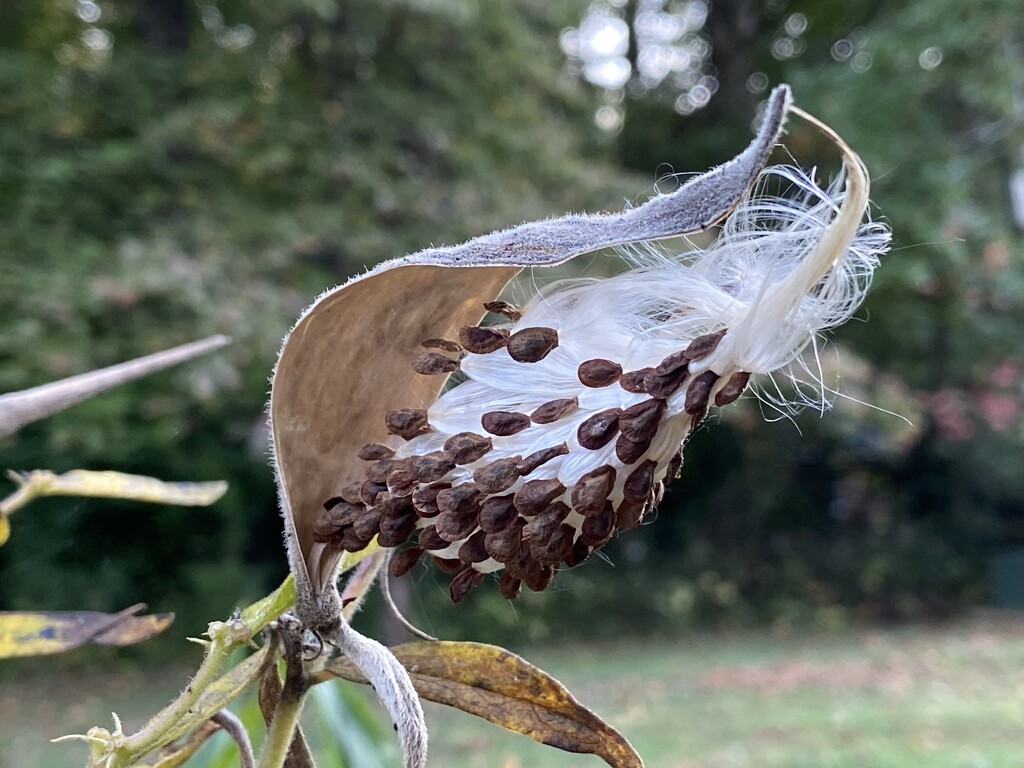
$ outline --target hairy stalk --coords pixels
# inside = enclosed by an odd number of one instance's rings
[[[303,703],[311,684],[310,679],[306,672],[302,658],[302,645],[300,631],[284,630],[286,668],[284,684],[268,730],[267,737],[260,755],[258,768],[283,768],[288,757],[299,720]]]

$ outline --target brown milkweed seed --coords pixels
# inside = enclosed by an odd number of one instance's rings
[[[601,546],[610,539],[615,527],[616,515],[615,509],[611,502],[606,502],[599,513],[587,517],[584,521],[581,528],[581,540],[587,545],[593,547]]]
[[[319,519],[338,528],[351,524],[360,515],[365,511],[365,507],[360,503],[354,504],[342,501],[333,505],[320,514]]]
[[[431,525],[421,529],[418,538],[418,546],[427,551],[445,549],[450,543],[440,537],[435,526]]]
[[[672,395],[681,385],[688,375],[688,368],[684,366],[668,374],[662,375],[653,372],[647,375],[644,380],[644,387],[647,393],[656,398],[666,399]]]
[[[580,446],[589,450],[597,450],[608,444],[614,437],[618,428],[618,422],[621,412],[621,408],[611,408],[599,412],[585,420],[577,429],[577,439]]]
[[[625,409],[620,416],[619,423],[619,428],[622,434],[628,439],[635,442],[641,442],[653,438],[656,433],[666,407],[665,400],[649,399],[636,404]]]
[[[487,533],[484,542],[487,553],[497,561],[506,564],[521,554],[522,550],[522,531],[525,524],[521,518],[517,518],[509,527],[502,531],[495,533]]]
[[[571,526],[563,523],[545,540],[538,540],[532,541],[530,547],[531,553],[537,561],[543,565],[556,565],[571,553],[576,530]]]
[[[364,539],[357,535],[352,527],[346,528],[342,537],[338,543],[342,549],[348,552],[357,552],[366,548],[369,543],[370,539]]]
[[[689,359],[683,351],[679,351],[671,354],[664,358],[654,369],[654,374],[663,376],[670,374],[688,365]]]
[[[360,488],[360,501],[364,504],[371,507],[375,505],[379,494],[387,491],[387,485],[382,483],[376,483],[368,480],[363,482]]]
[[[720,407],[731,403],[737,399],[745,389],[749,381],[751,374],[748,372],[738,372],[731,375],[726,384],[715,394],[715,405]]]
[[[523,580],[527,587],[533,591],[538,592],[542,591],[550,585],[554,575],[554,568],[550,566],[541,566],[528,570]]]
[[[424,518],[432,518],[439,514],[440,510],[437,504],[437,496],[440,491],[451,488],[451,484],[437,484],[439,485],[422,486],[412,493],[412,503],[418,515]]]
[[[717,332],[696,337],[692,340],[683,353],[689,359],[700,359],[710,354],[714,351],[725,334],[728,329],[722,329]]]
[[[555,533],[558,527],[567,516],[570,510],[564,502],[556,501],[532,518],[524,527],[522,535],[524,541],[546,541]]]
[[[558,399],[547,402],[540,406],[531,413],[530,418],[535,424],[546,424],[551,423],[557,420],[567,413],[578,407],[578,402],[576,398],[569,398],[565,399]]]
[[[457,353],[461,351],[460,345],[452,340],[441,338],[431,338],[421,342],[421,346],[428,349],[440,349],[452,353]]]
[[[519,479],[520,475],[517,466],[521,459],[520,455],[497,460],[474,470],[472,475],[473,483],[485,494],[500,494],[509,488]]]
[[[352,523],[352,528],[359,538],[368,541],[379,532],[381,519],[382,515],[379,509],[370,509]]]
[[[449,543],[454,543],[471,534],[477,526],[476,514],[470,514],[460,516],[455,513],[443,512],[435,519],[435,526],[439,535]]]
[[[411,514],[415,514],[409,495],[404,495],[394,494],[390,492],[384,492],[377,496],[375,507],[379,509],[384,517],[394,517],[407,511]]]
[[[419,355],[412,361],[412,367],[415,372],[422,375],[430,375],[447,374],[459,369],[459,362],[443,354],[435,352],[427,352]]]
[[[464,568],[464,565],[461,560],[449,558],[443,558],[435,556],[431,559],[437,567],[445,574],[456,574]]]
[[[509,318],[514,322],[519,320],[522,315],[518,308],[508,302],[497,300],[482,304],[487,311],[502,315]]]
[[[393,555],[389,564],[389,572],[391,576],[397,578],[407,573],[416,563],[422,555],[424,551],[421,547],[410,547]]]
[[[325,510],[329,510],[338,504],[344,501],[344,498],[341,496],[337,496],[327,499],[322,505]]]
[[[654,460],[646,460],[637,467],[627,478],[623,486],[623,496],[628,501],[646,501],[651,489],[657,464]]]
[[[394,450],[384,444],[378,443],[370,443],[363,446],[358,453],[358,458],[368,461],[393,458],[394,454]]]
[[[518,331],[509,337],[507,345],[509,356],[518,362],[527,363],[538,362],[548,355],[558,344],[558,335],[554,329],[543,327],[532,327]]]
[[[647,501],[638,501],[622,500],[616,509],[616,527],[620,530],[628,530],[639,525],[643,518],[647,510]]]
[[[472,484],[462,484],[452,488],[440,490],[436,498],[440,512],[462,517],[469,515],[475,515],[479,510],[481,492]]]
[[[493,435],[503,437],[513,435],[525,429],[530,426],[530,417],[524,414],[504,411],[492,411],[484,414],[481,419],[481,424],[485,431]]]
[[[578,538],[575,543],[568,557],[565,558],[564,563],[569,567],[574,567],[585,561],[589,556],[592,548],[585,543],[582,538]]]
[[[690,415],[702,413],[706,410],[711,389],[719,377],[712,371],[708,370],[696,377],[689,385],[686,392],[684,409]]]
[[[518,512],[515,508],[512,496],[492,496],[483,502],[479,516],[479,526],[486,533],[497,533],[508,528],[518,518]]]
[[[459,330],[459,341],[468,352],[475,354],[487,354],[495,351],[507,345],[509,335],[507,330],[489,327],[471,326],[465,326]]]
[[[478,530],[465,541],[460,548],[458,553],[460,560],[467,564],[482,562],[489,557],[484,546],[484,542],[486,535],[482,530]]]
[[[418,435],[429,431],[429,426],[427,418],[427,411],[422,409],[400,409],[388,411],[385,417],[385,421],[388,432],[408,440]]]
[[[635,371],[624,373],[618,380],[619,386],[626,391],[636,394],[643,394],[647,393],[645,386],[645,380],[648,375],[653,373],[654,368],[643,368]]]
[[[411,494],[418,486],[420,481],[412,472],[407,469],[400,469],[389,474],[387,478],[387,487],[389,492],[396,495],[407,496]]]
[[[447,454],[441,451],[436,451],[431,453],[414,456],[408,459],[407,469],[422,483],[438,482],[449,473],[455,466]]]
[[[455,576],[452,580],[449,587],[450,595],[453,603],[458,603],[466,596],[471,589],[482,581],[484,575],[472,568],[467,568]]]
[[[529,516],[535,515],[547,508],[553,501],[564,493],[566,489],[557,479],[538,479],[525,482],[514,495],[513,500],[515,507],[521,514]]]
[[[462,465],[470,464],[481,458],[490,451],[493,445],[492,439],[470,432],[462,432],[454,435],[446,440],[443,447],[444,452],[455,465]]]
[[[610,360],[598,358],[586,361],[580,364],[577,372],[578,378],[583,385],[592,388],[599,388],[612,385],[623,373],[621,365]]]
[[[404,462],[392,459],[382,459],[371,464],[367,470],[366,477],[369,481],[376,483],[385,483],[390,474],[403,466]]]
[[[521,580],[514,577],[506,571],[500,577],[498,586],[500,594],[507,599],[515,599],[519,595],[521,588]]]
[[[635,442],[627,438],[624,434],[620,434],[616,441],[615,452],[618,459],[627,465],[631,465],[637,461],[647,452],[652,442],[652,437],[640,442]]]
[[[409,508],[393,516],[382,516],[379,526],[378,542],[381,547],[396,547],[406,542],[415,530],[416,516],[413,509]]]
[[[341,497],[344,501],[355,504],[362,504],[361,491],[362,482],[356,482],[344,486],[341,490]]]
[[[586,517],[597,513],[603,508],[614,485],[616,477],[616,470],[611,466],[602,466],[581,476],[573,488],[571,495],[572,506],[575,511]]]
[[[531,474],[539,467],[555,458],[569,453],[567,444],[563,442],[559,445],[554,447],[540,450],[529,455],[520,461],[516,466],[517,470],[522,477]]]

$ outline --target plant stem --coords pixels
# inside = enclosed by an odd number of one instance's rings
[[[310,680],[306,672],[302,658],[302,640],[300,635],[286,631],[284,635],[286,667],[284,684],[268,730],[268,734],[259,759],[258,768],[283,768],[290,752],[305,696],[310,686]]]

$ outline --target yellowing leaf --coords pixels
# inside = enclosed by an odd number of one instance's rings
[[[173,621],[173,613],[133,616],[146,607],[142,603],[115,614],[82,611],[78,612],[0,612],[0,658],[45,655],[64,652],[88,643],[121,646],[142,642],[164,631]]]
[[[0,515],[0,546],[6,543],[10,535],[10,523],[7,515]]]
[[[513,653],[491,645],[466,642],[412,642],[393,647],[392,651],[409,673],[417,692],[422,698],[457,708],[486,719],[509,730],[525,734],[540,742],[569,752],[595,754],[616,768],[643,768],[642,760],[624,737],[581,703],[557,680]],[[326,665],[326,672],[356,682],[367,681],[346,658],[337,658]]]

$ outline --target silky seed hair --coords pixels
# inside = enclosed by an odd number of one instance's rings
[[[521,310],[498,300],[484,305],[502,319],[498,326],[463,328],[456,341],[424,340],[428,350],[409,362],[420,375],[445,375],[457,369],[464,378],[427,409],[390,410],[384,420],[391,439],[364,447],[359,456],[368,462],[365,481],[329,503],[315,530],[320,545],[359,550],[376,534],[383,547],[413,543],[392,560],[392,575],[407,573],[424,554],[452,578],[450,594],[457,603],[489,573],[500,572],[499,588],[504,597],[515,598],[523,584],[534,591],[546,588],[559,568],[581,563],[616,533],[639,525],[680,471],[680,447],[712,407],[736,401],[753,377],[816,375],[804,364],[806,349],[816,350],[821,333],[847,320],[861,303],[890,234],[883,225],[862,221],[867,207],[867,176],[855,155],[825,127],[842,151],[848,175],[825,190],[796,168],[766,169],[755,192],[725,221],[715,243],[679,254],[649,245],[625,251],[631,270],[607,279],[561,282]],[[774,405],[791,409],[809,396],[802,392],[794,402],[776,395]],[[782,181],[798,193],[782,196],[768,192]]]

